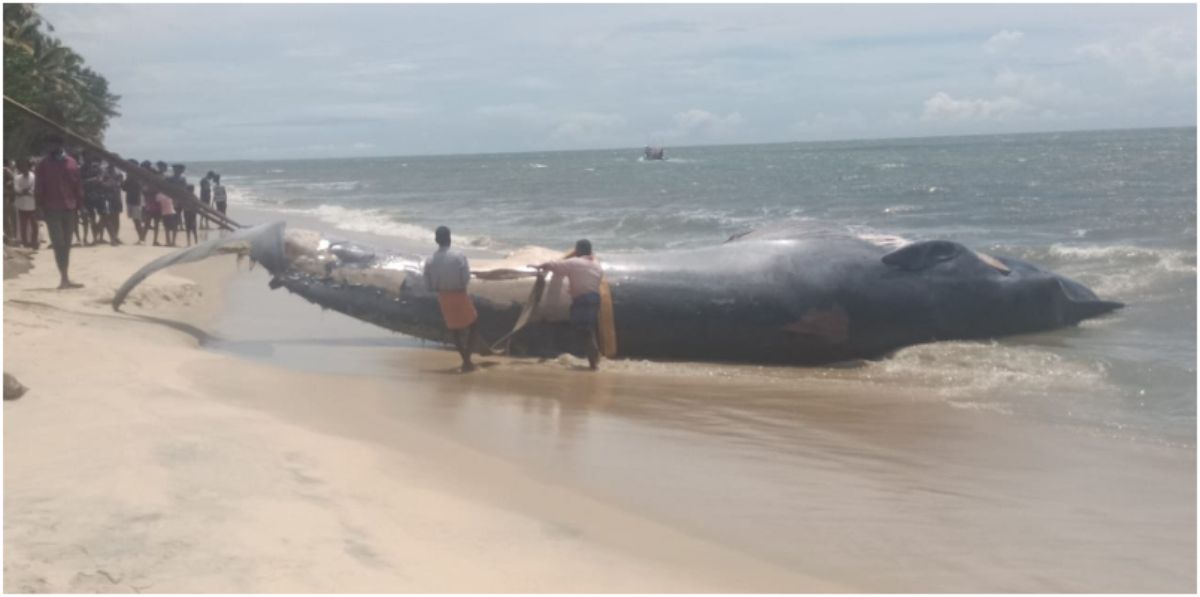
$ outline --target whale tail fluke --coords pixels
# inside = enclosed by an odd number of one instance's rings
[[[287,223],[279,221],[237,231],[161,257],[140,268],[118,289],[111,303],[113,310],[117,311],[128,295],[135,287],[155,272],[175,265],[199,261],[215,255],[234,253],[248,255],[253,262],[260,263],[274,274],[287,268],[287,258],[284,246],[284,231]]]

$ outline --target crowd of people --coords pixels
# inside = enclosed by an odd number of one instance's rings
[[[35,162],[25,157],[4,165],[4,243],[39,250],[39,220],[44,222],[60,275],[60,289],[82,287],[69,279],[69,258],[71,246],[120,245],[120,216],[124,212],[133,224],[140,246],[153,231],[152,245],[177,247],[177,234],[182,226],[187,247],[199,241],[199,226],[210,229],[212,223],[190,204],[165,194],[161,185],[145,184],[137,177],[124,175],[116,163],[105,162],[99,154],[68,152],[62,137],[50,137],[46,154]],[[450,230],[442,225],[434,233],[438,249],[425,263],[424,276],[429,290],[437,292],[442,315],[462,358],[462,371],[473,371],[472,352],[489,352],[481,344],[476,324],[478,316],[467,288],[471,274],[466,256],[452,249]],[[596,329],[601,300],[599,292],[603,271],[593,254],[591,243],[586,238],[577,242],[575,250],[562,259],[531,266],[541,272],[550,272],[567,277],[572,301],[569,318],[593,370],[599,366],[599,352]],[[195,186],[188,183],[185,164],[129,160],[130,165],[157,172],[167,185],[186,188],[194,194]],[[218,173],[209,170],[200,181],[199,201],[225,215],[228,196]]]
[[[177,247],[177,233],[183,228],[186,246],[200,242],[200,229],[210,230],[214,223],[196,211],[194,206],[167,195],[158,185],[145,184],[136,177],[123,175],[121,165],[107,162],[99,155],[88,152],[68,152],[62,137],[52,136],[47,141],[47,151],[39,159],[25,158],[6,161],[4,169],[4,243],[36,250],[41,248],[39,220],[45,223],[49,244],[54,251],[62,282],[60,288],[78,287],[68,277],[69,251],[72,246],[120,245],[121,214],[125,213],[132,223],[137,237],[136,244],[144,244],[149,235],[154,246]],[[227,211],[227,194],[218,173],[209,170],[200,181],[199,201],[223,214]],[[157,172],[168,184],[185,187],[195,195],[195,186],[187,183],[185,164],[168,165],[165,161],[152,162],[129,159],[131,165]]]

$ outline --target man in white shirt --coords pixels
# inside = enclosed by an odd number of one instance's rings
[[[569,294],[572,299],[569,314],[571,323],[584,347],[592,371],[598,369],[599,353],[596,331],[601,300],[599,292],[604,270],[594,258],[591,242],[585,238],[576,242],[575,250],[566,258],[544,263],[535,267],[569,278]]]
[[[36,201],[34,196],[35,176],[31,169],[31,164],[28,158],[17,159],[16,168],[17,173],[13,181],[15,197],[14,204],[17,211],[18,223],[18,236],[21,245],[34,250],[39,249],[39,241],[38,236],[39,228],[36,216]]]

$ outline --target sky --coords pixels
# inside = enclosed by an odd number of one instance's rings
[[[38,6],[59,37],[109,80],[123,114],[112,122],[104,142],[115,152],[147,159],[230,160],[481,153],[856,139],[1196,125],[1196,7],[1192,5],[603,5],[178,5],[48,4]]]

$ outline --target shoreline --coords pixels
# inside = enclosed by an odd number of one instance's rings
[[[329,397],[385,397],[391,390],[369,379],[291,371],[198,349],[223,300],[209,286],[232,276],[232,255],[153,276],[132,294],[122,314],[111,312],[105,300],[127,275],[165,250],[124,246],[72,251],[72,274],[87,286],[79,291],[50,291],[57,276],[50,251],[39,251],[33,271],[5,283],[5,368],[31,389],[22,399],[5,403],[5,591],[239,592],[498,591],[843,591],[843,587],[762,562],[527,475],[517,467],[430,434],[403,420],[390,419],[374,432],[403,442],[362,440],[354,429],[338,434],[317,431],[317,413],[279,413],[277,408],[299,397],[338,410]],[[356,429],[367,421],[345,420]]]

